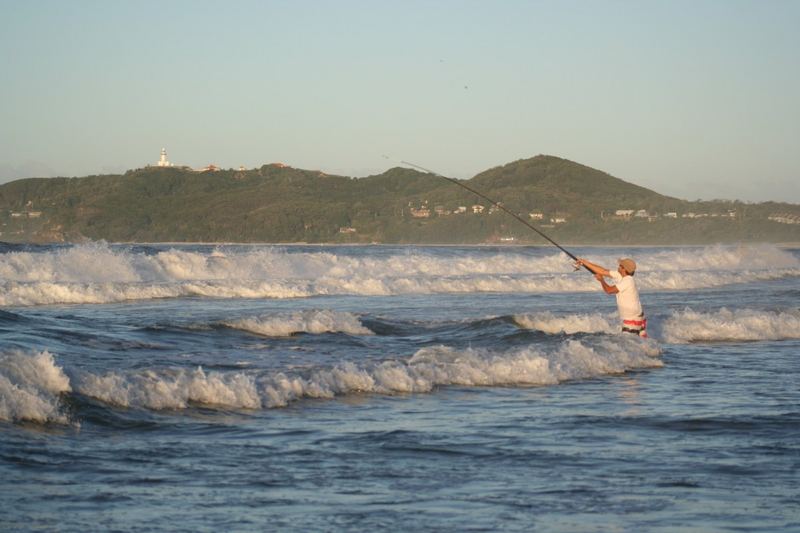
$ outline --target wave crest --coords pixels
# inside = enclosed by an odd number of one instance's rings
[[[261,401],[256,389],[254,378],[241,372],[234,373],[206,372],[201,368],[193,370],[178,369],[158,372],[149,369],[140,373],[124,375],[113,373],[102,375],[87,374],[81,377],[76,387],[80,393],[97,399],[109,404],[125,407],[142,407],[159,410],[164,409],[185,409],[193,403],[232,408],[257,409],[261,407]]]
[[[66,424],[69,420],[62,410],[59,395],[71,391],[70,381],[61,368],[56,365],[53,356],[48,352],[27,353],[22,351],[12,351],[0,355],[0,420],[13,422],[20,421],[31,421],[41,423],[52,422]]]
[[[179,369],[149,370],[128,374],[85,375],[76,387],[79,392],[113,405],[154,409],[183,409],[195,403],[220,407],[252,409],[282,407],[294,401],[306,398],[321,398],[328,399],[351,394],[387,394],[428,392],[439,386],[455,385],[470,386],[484,386],[553,385],[564,381],[625,372],[629,370],[664,366],[659,357],[661,350],[656,342],[619,336],[590,343],[567,341],[553,351],[543,351],[534,346],[503,352],[474,349],[460,350],[445,346],[422,348],[406,361],[390,360],[367,366],[345,363],[328,368],[315,368],[300,374],[282,372],[261,374],[240,372],[226,373]]]
[[[589,276],[572,273],[568,258],[563,254],[512,250],[493,254],[479,249],[436,251],[412,248],[383,255],[352,255],[327,251],[288,251],[269,246],[255,246],[159,250],[147,253],[101,243],[91,243],[64,248],[0,253],[0,306],[67,303],[108,303],[128,300],[198,296],[217,298],[291,298],[324,295],[355,295],[376,296],[419,293],[462,293],[481,292],[572,293],[598,290],[596,282]],[[770,245],[731,247],[719,246],[661,251],[640,250],[636,257],[638,263],[637,282],[641,288],[652,290],[683,290],[800,276],[800,260],[791,253]],[[601,256],[592,259],[602,264],[614,264],[617,257]]]
[[[800,339],[800,310],[770,311],[747,309],[730,310],[723,308],[714,312],[699,312],[688,308],[681,311],[673,312],[663,325],[663,336],[665,341],[676,344],[698,342],[748,341]]]
[[[535,330],[550,334],[563,333],[567,334],[584,333],[607,333],[611,334],[619,332],[619,327],[615,321],[606,316],[598,314],[571,314],[558,316],[550,312],[541,312],[513,316],[513,320],[522,328]]]
[[[354,335],[373,335],[372,331],[362,325],[358,317],[351,313],[328,310],[308,310],[291,313],[282,313],[241,319],[222,323],[227,327],[271,337],[284,337],[299,333],[321,334],[331,332],[339,332]]]

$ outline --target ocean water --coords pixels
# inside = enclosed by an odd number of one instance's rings
[[[640,266],[636,276],[649,322],[650,340],[620,333],[614,303],[586,271],[573,271],[565,255],[546,247],[454,247],[210,245],[115,245],[96,243],[71,246],[1,246],[0,261],[0,530],[115,531],[800,531],[800,250],[767,245],[573,250],[596,262],[612,266],[618,256],[633,256]]]

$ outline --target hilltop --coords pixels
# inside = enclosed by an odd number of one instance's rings
[[[0,241],[58,242],[103,239],[116,242],[353,242],[426,243],[543,242],[533,232],[467,191],[436,176],[405,168],[392,168],[381,174],[362,178],[332,175],[275,164],[249,170],[193,171],[189,169],[148,167],[121,174],[70,178],[28,178],[0,185]],[[666,196],[570,160],[541,155],[489,169],[464,182],[522,215],[554,237],[568,243],[678,244],[747,241],[800,242],[800,205],[770,202],[753,205],[736,201],[691,202]]]

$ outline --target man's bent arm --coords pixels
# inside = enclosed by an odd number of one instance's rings
[[[606,294],[617,294],[619,291],[618,287],[608,284],[603,277],[603,275],[598,273],[596,276]]]

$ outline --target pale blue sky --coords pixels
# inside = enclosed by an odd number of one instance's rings
[[[31,175],[82,175],[120,171],[155,162],[163,145],[175,164],[255,167],[273,161],[339,174],[365,177],[395,165],[381,156],[408,160],[454,177],[466,178],[488,168],[542,153],[568,158],[666,194],[688,199],[800,200],[800,1],[387,1],[20,1],[0,0],[0,181]]]

